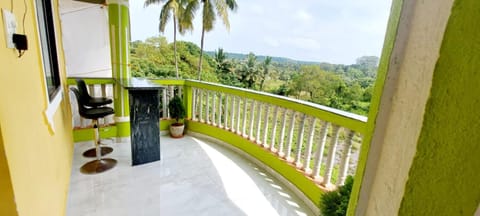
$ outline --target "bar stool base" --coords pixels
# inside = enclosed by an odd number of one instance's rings
[[[81,173],[86,174],[96,174],[101,173],[113,168],[117,163],[118,162],[114,159],[109,158],[105,158],[103,159],[99,159],[91,161],[83,165],[80,169]]]
[[[98,155],[96,155],[96,149],[94,148],[92,148],[88,150],[83,153],[84,158],[85,157],[94,158]],[[108,154],[112,152],[113,152],[113,148],[109,147],[102,146],[101,148],[100,146],[101,150],[101,156],[107,155]]]

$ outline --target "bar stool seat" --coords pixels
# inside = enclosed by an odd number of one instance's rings
[[[99,107],[101,107],[113,103],[112,99],[104,97],[91,97],[89,93],[88,92],[86,84],[84,80],[80,79],[76,79],[77,86],[80,96],[82,102],[85,106],[94,108]],[[84,158],[85,157],[96,157],[96,151],[95,147],[87,150],[83,153]],[[108,154],[112,152],[113,148],[106,146],[101,146],[100,149],[100,154],[103,156]]]
[[[95,143],[96,159],[85,164],[80,168],[80,171],[85,174],[95,174],[104,172],[112,168],[116,165],[117,161],[111,158],[102,158],[100,145],[99,147],[100,141],[99,131],[98,124],[98,119],[109,115],[114,114],[114,110],[109,107],[87,107],[82,103],[81,96],[79,90],[75,88],[71,88],[71,91],[74,92],[78,102],[79,114],[84,118],[93,120],[94,129],[95,133]]]

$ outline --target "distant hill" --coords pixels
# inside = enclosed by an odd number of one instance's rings
[[[272,57],[272,62],[283,63],[287,63],[303,65],[317,65],[321,63],[319,62],[307,61],[303,61],[291,59],[289,58],[281,57],[269,56]],[[228,58],[239,60],[243,60],[246,59],[248,54],[234,53],[230,53],[226,52]],[[264,61],[264,59],[268,56],[256,55],[256,56],[258,61]],[[205,51],[206,54],[212,57],[214,57],[215,51]]]

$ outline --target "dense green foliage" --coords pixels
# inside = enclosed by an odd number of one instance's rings
[[[170,117],[176,120],[176,121],[178,124],[179,120],[184,118],[186,114],[186,111],[182,101],[180,97],[176,95],[169,101],[169,103],[168,105]]]
[[[131,43],[131,72],[134,77],[163,78],[175,78],[174,53],[173,44],[168,43],[165,37],[150,37],[143,42],[141,41],[135,41]],[[196,79],[197,71],[200,50],[198,46],[190,42],[177,41],[179,74],[181,78],[188,79]],[[213,82],[219,82],[214,72],[212,65],[214,65],[212,58],[208,56],[204,56],[204,60],[208,63],[203,65],[203,69],[202,80]]]
[[[372,56],[366,56],[358,58],[356,64],[348,65],[339,64],[299,62],[282,60],[277,62],[278,57],[265,57],[259,58],[252,52],[240,59],[241,55],[237,53],[233,59],[220,48],[216,51],[203,56],[202,75],[202,80],[221,83],[227,85],[265,91],[280,95],[288,96],[359,114],[366,115],[368,111],[377,69],[378,57]],[[173,46],[163,37],[152,37],[143,42],[139,41],[132,42],[131,49],[131,67],[133,76],[138,77],[163,78],[171,78],[175,76],[175,70],[173,58]],[[188,79],[196,79],[200,53],[200,47],[190,42],[177,41],[180,77]]]
[[[193,20],[195,12],[197,9],[199,4],[197,0],[145,0],[145,6],[148,6],[152,4],[164,3],[161,10],[159,18],[159,31],[164,33],[166,25],[172,15],[174,34],[174,56],[175,70],[176,78],[179,78],[178,59],[177,52],[176,39],[177,27],[179,33],[183,35],[186,31],[193,30]]]
[[[347,211],[349,199],[353,184],[353,176],[348,176],[346,180],[344,185],[339,187],[338,189],[334,191],[328,192],[322,195],[321,200],[320,208],[323,216],[345,216]]]

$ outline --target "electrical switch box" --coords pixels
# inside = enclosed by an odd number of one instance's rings
[[[13,36],[16,32],[16,28],[17,26],[16,22],[15,15],[8,10],[4,9],[2,9],[3,19],[5,29],[4,29],[6,41],[6,44],[7,48],[15,48],[15,46],[13,42]]]

